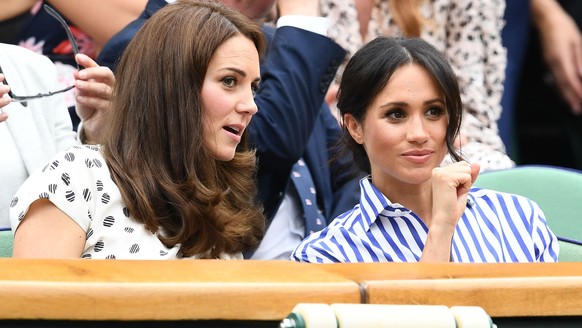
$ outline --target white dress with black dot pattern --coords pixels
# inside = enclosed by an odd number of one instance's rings
[[[86,232],[86,242],[82,257],[96,259],[174,259],[182,257],[179,251],[179,244],[169,249],[160,241],[155,234],[146,229],[144,225],[133,219],[124,203],[118,188],[111,178],[109,170],[98,146],[75,146],[55,156],[42,170],[32,174],[16,193],[11,203],[10,218],[13,231],[17,229],[20,222],[33,202],[41,198],[46,198],[78,224]],[[242,259],[242,254],[221,255],[221,259]]]

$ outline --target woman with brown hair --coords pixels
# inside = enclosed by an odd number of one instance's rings
[[[70,257],[131,259],[216,258],[242,258],[242,253],[258,244],[263,234],[264,220],[261,209],[255,202],[255,184],[252,178],[255,174],[255,154],[246,145],[246,128],[257,109],[253,96],[260,80],[259,59],[265,46],[262,33],[257,25],[237,12],[211,1],[192,1],[184,0],[164,7],[147,22],[127,48],[118,67],[112,105],[110,124],[103,132],[101,146],[76,146],[55,157],[43,170],[32,175],[16,194],[11,205],[11,224],[15,232],[14,257]]]

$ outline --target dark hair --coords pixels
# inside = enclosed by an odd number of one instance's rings
[[[349,61],[343,74],[340,85],[338,99],[338,105],[341,115],[350,114],[360,123],[364,120],[370,107],[379,93],[384,88],[395,71],[402,66],[413,63],[421,66],[429,72],[437,82],[445,96],[445,101],[449,118],[446,134],[446,144],[451,157],[456,161],[463,160],[453,147],[454,140],[459,132],[462,116],[462,104],[457,77],[447,60],[429,43],[419,38],[406,38],[378,37],[362,47]],[[370,166],[369,159],[363,145],[357,143],[353,139],[345,126],[342,141],[352,151],[355,163],[360,170],[370,173]]]
[[[191,1],[186,0],[167,5],[150,18],[131,41],[123,55],[116,73],[117,77],[112,104],[111,124],[107,128],[103,144],[103,151],[111,172],[132,217],[155,233],[165,245],[170,247],[180,244],[183,256],[215,257],[222,252],[231,253],[248,250],[258,244],[263,235],[265,222],[261,207],[256,202],[256,186],[252,178],[256,175],[256,159],[254,151],[248,150],[246,131],[232,161],[224,162],[215,159],[204,146],[201,89],[210,60],[218,47],[231,38],[241,35],[253,41],[261,57],[265,48],[265,40],[259,26],[241,14],[214,1]]]

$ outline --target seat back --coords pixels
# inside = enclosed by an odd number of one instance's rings
[[[563,246],[560,256],[560,262],[563,256],[572,259],[579,253],[578,260],[582,262],[582,171],[554,166],[540,165],[526,165],[508,169],[481,173],[473,186],[499,191],[512,193],[524,196],[536,202],[544,212],[549,226],[561,241],[559,246]]]
[[[563,240],[559,240],[560,249],[559,258],[558,260],[561,262],[582,262],[582,244],[570,242]]]
[[[12,256],[13,246],[13,233],[11,230],[7,229],[0,229],[0,258],[6,257],[10,257]]]

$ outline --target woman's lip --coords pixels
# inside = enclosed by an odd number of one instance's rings
[[[425,163],[432,157],[433,153],[434,152],[428,151],[416,151],[412,152],[409,152],[402,155],[405,159],[413,163],[417,164],[421,164]]]
[[[420,156],[429,155],[433,153],[433,151],[424,149],[422,150],[413,150],[403,153],[404,156]]]
[[[233,125],[228,125],[224,126],[224,129],[234,134],[241,135],[242,135],[243,132],[245,128],[245,125],[241,124],[231,124]]]
[[[235,134],[227,130],[224,130],[228,135],[231,139],[235,140],[237,143],[241,141],[241,135]]]

